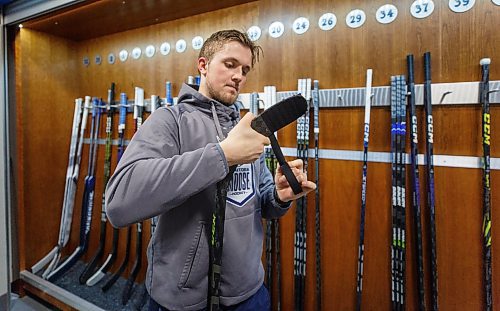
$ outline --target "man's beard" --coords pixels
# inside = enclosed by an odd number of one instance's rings
[[[225,105],[225,106],[229,106],[233,105],[237,98],[237,95],[233,97],[227,93],[222,92],[224,91],[216,92],[214,89],[208,81],[207,80],[206,86],[207,84],[207,88],[209,95],[210,98],[215,100]],[[227,94],[227,97],[222,95]]]

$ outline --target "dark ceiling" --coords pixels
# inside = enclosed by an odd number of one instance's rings
[[[80,41],[137,28],[190,16],[237,5],[250,2],[256,0],[223,0],[213,1],[179,0],[90,0],[66,9],[23,23],[24,27],[66,38],[75,41]]]

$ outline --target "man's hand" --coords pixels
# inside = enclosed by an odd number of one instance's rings
[[[303,162],[300,158],[292,161],[288,162],[288,164],[296,177],[301,186],[303,191],[295,196],[292,189],[289,184],[282,172],[281,167],[276,170],[275,179],[275,183],[278,197],[281,201],[286,202],[299,198],[316,189],[316,183],[307,180],[307,175],[303,171]]]
[[[264,150],[265,146],[270,144],[269,138],[266,137],[260,134],[251,128],[251,122],[255,117],[252,113],[248,112],[244,116],[234,128],[229,132],[227,138],[223,141],[219,143],[224,153],[229,166],[240,164],[251,163],[257,160]]]

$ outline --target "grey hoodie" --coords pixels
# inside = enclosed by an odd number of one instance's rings
[[[123,227],[159,215],[157,227],[148,247],[148,267],[145,284],[153,299],[170,310],[197,310],[205,307],[207,302],[210,218],[215,205],[216,184],[230,172],[226,160],[217,138],[223,139],[238,121],[239,113],[234,109],[207,98],[188,85],[183,85],[179,97],[179,104],[173,107],[157,109],[144,123],[131,140],[107,186],[106,193],[106,209],[110,222],[117,227]],[[262,218],[276,218],[285,214],[291,204],[280,205],[275,199],[273,179],[262,156],[254,163],[239,166],[233,176],[228,193],[222,258],[221,301],[222,305],[233,305],[245,300],[255,293],[263,283],[264,272],[261,260],[263,237]]]

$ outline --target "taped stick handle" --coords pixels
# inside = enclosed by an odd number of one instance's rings
[[[414,58],[413,54],[409,54],[408,56],[407,54],[407,61],[408,79],[408,84],[413,84],[414,82]]]
[[[424,71],[425,81],[429,81],[430,83],[431,77],[431,56],[430,52],[425,52],[424,55]]]
[[[274,135],[269,136],[272,148],[279,163],[281,167],[282,171],[290,185],[294,193],[294,194],[298,194],[302,192],[302,188],[299,183],[285,159],[280,147]]]

